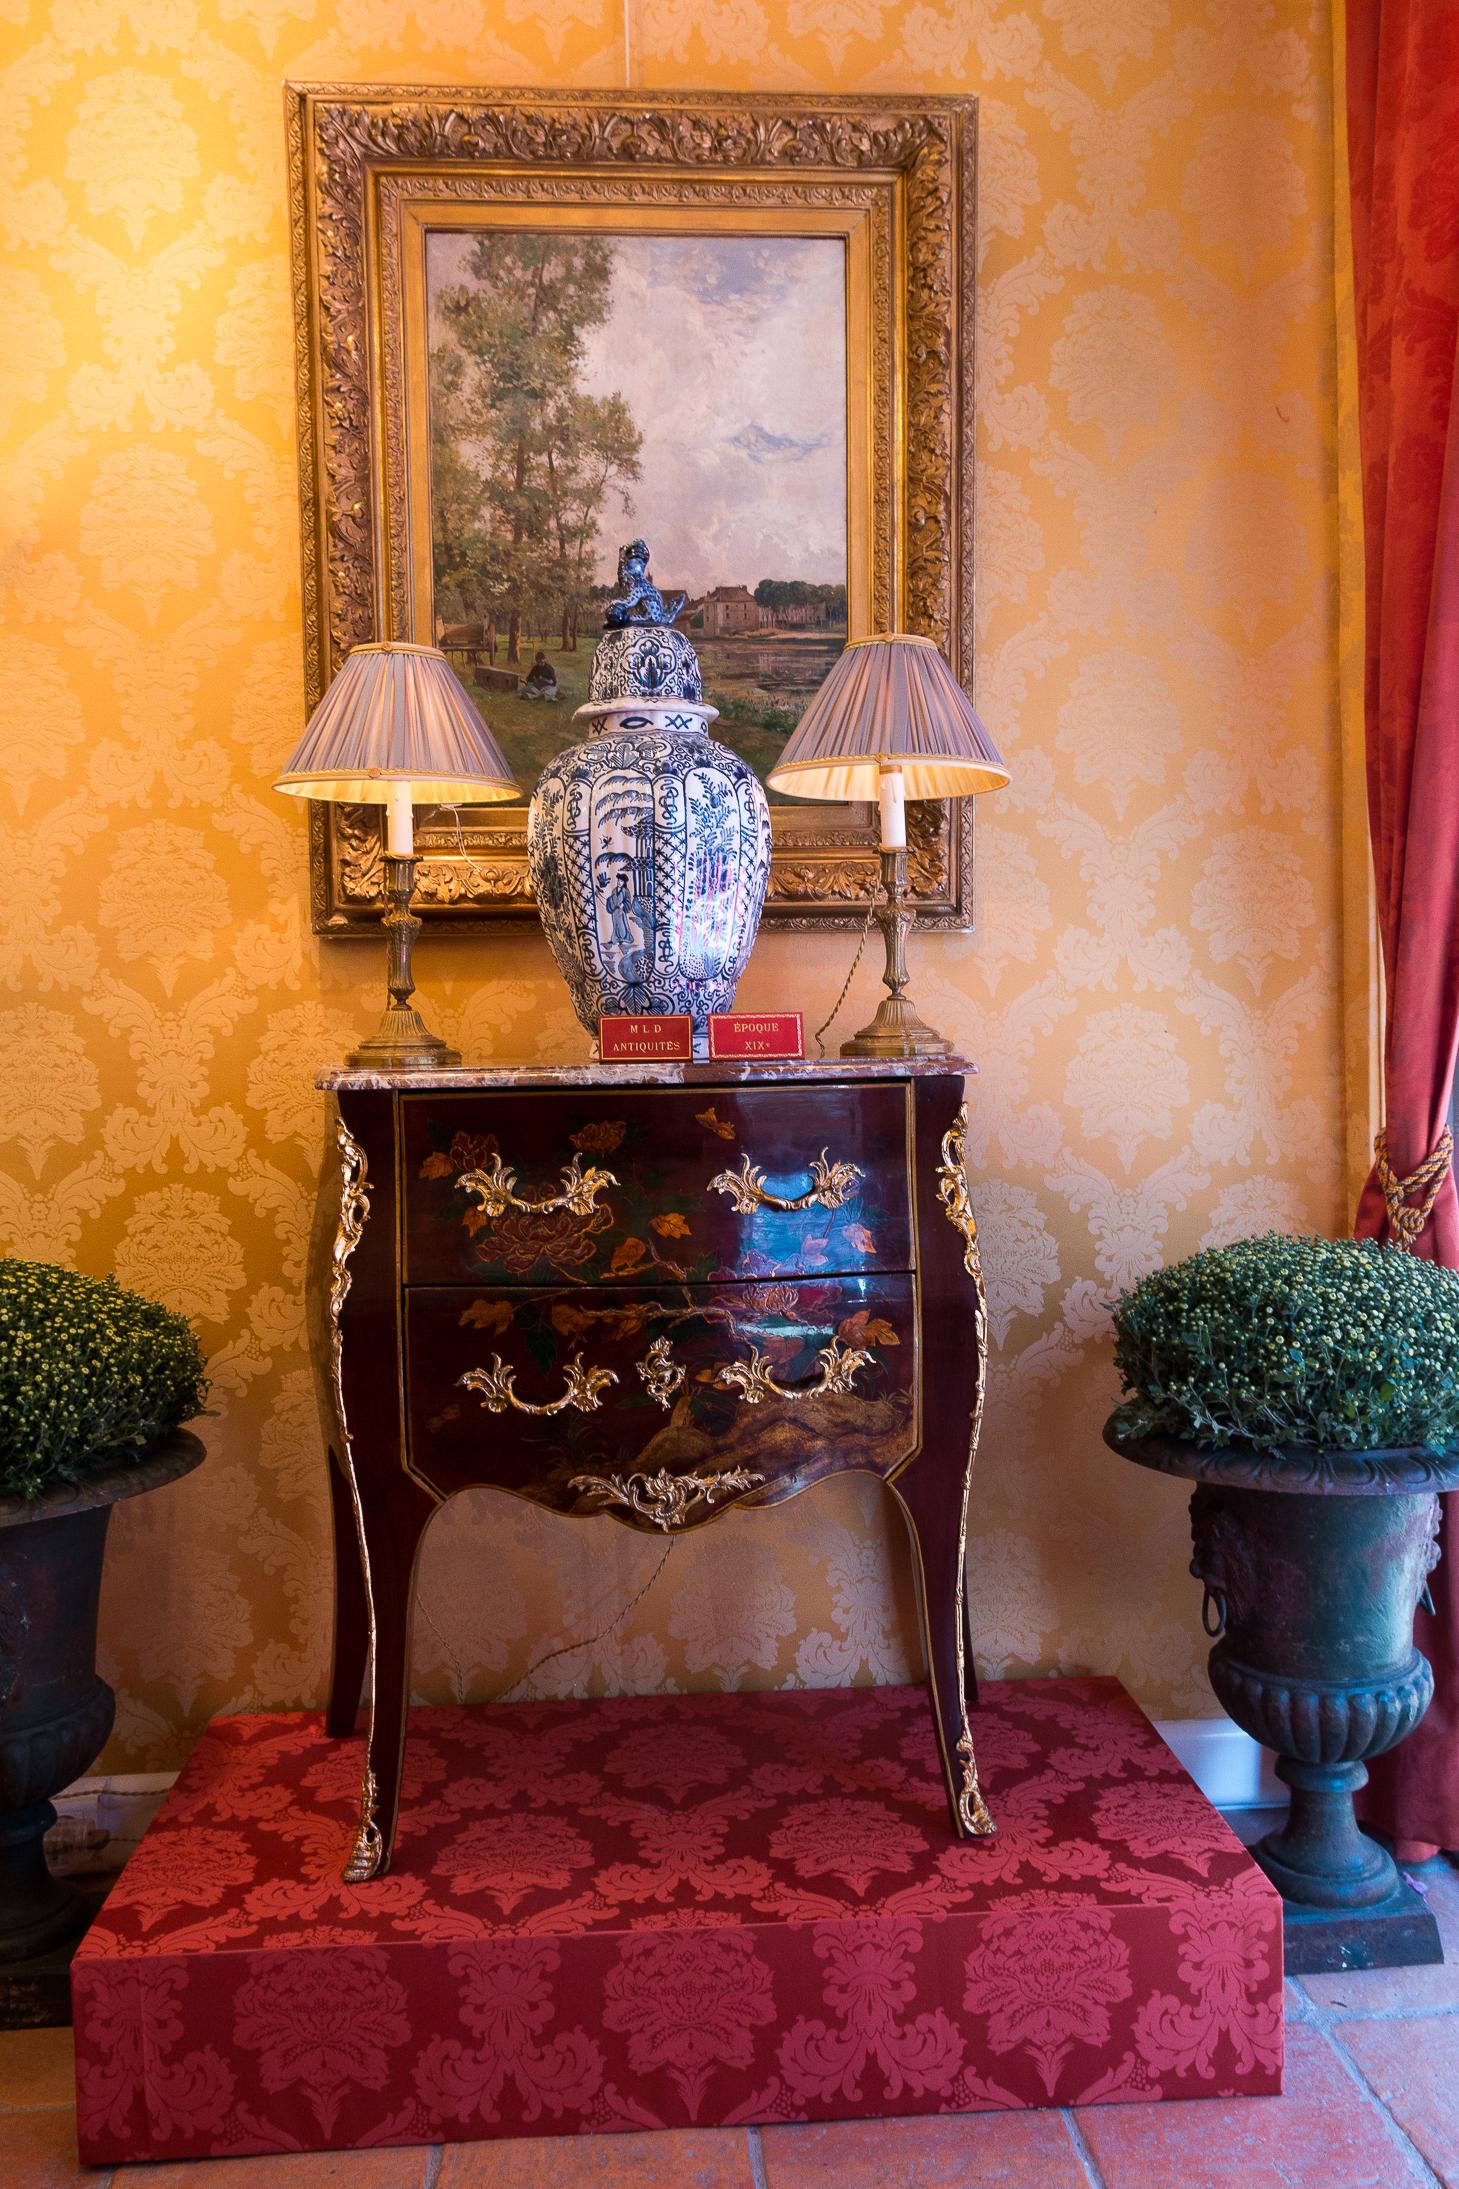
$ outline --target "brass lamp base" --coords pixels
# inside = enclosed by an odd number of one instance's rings
[[[888,991],[871,1022],[840,1047],[842,1057],[936,1057],[951,1054],[951,1043],[926,1024],[906,991],[907,981],[905,950],[906,936],[916,917],[907,886],[905,848],[881,851],[883,898],[876,915],[883,932],[886,955],[884,981]]]
[[[841,1046],[841,1055],[847,1057],[941,1057],[952,1053],[952,1044],[924,1022],[910,998],[889,997],[883,1000],[871,1022]]]
[[[396,1071],[433,1068],[460,1063],[460,1055],[427,1028],[417,1011],[411,1005],[401,1008],[392,1003],[383,1014],[379,1028],[348,1054],[347,1062],[350,1067]]]
[[[429,1030],[411,1000],[414,990],[411,965],[413,946],[423,924],[409,910],[416,865],[415,857],[403,858],[387,853],[383,856],[387,909],[382,920],[387,940],[389,1001],[377,1031],[351,1052],[346,1061],[351,1068],[397,1071],[428,1070],[461,1062],[460,1055]]]

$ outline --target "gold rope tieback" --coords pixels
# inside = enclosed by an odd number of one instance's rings
[[[1384,1198],[1392,1234],[1397,1244],[1405,1250],[1412,1251],[1430,1216],[1442,1183],[1451,1170],[1454,1142],[1450,1127],[1444,1126],[1434,1151],[1409,1175],[1399,1179],[1389,1162],[1386,1131],[1377,1132],[1374,1143],[1377,1179]],[[1424,1197],[1417,1207],[1409,1205],[1419,1193]]]

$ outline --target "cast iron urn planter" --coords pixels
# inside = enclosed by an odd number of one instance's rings
[[[0,1969],[35,1960],[84,1928],[94,1905],[48,1872],[42,1841],[56,1814],[50,1797],[86,1771],[108,1739],[115,1713],[115,1693],[96,1671],[96,1638],[103,1555],[112,1504],[179,1478],[201,1463],[206,1449],[195,1435],[178,1429],[160,1438],[140,1461],[43,1491],[33,1498],[0,1497]]]
[[[1383,1846],[1359,1829],[1352,1798],[1366,1781],[1365,1761],[1399,1744],[1419,1722],[1434,1692],[1430,1664],[1413,1644],[1413,1616],[1438,1557],[1439,1492],[1459,1486],[1459,1453],[1439,1454],[1420,1448],[1369,1451],[1204,1449],[1166,1436],[1123,1439],[1111,1419],[1104,1439],[1122,1458],[1191,1481],[1192,1573],[1204,1586],[1203,1622],[1215,1641],[1207,1666],[1215,1694],[1236,1724],[1277,1755],[1277,1772],[1291,1790],[1288,1814],[1251,1851],[1285,1898],[1286,1965],[1292,1973],[1442,1960],[1436,1925]]]

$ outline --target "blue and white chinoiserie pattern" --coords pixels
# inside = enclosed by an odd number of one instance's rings
[[[557,756],[542,773],[531,803],[528,831],[529,865],[545,932],[582,1024],[595,1035],[601,1015],[681,1012],[692,1018],[695,1055],[708,1055],[707,1018],[731,1007],[755,938],[770,873],[770,822],[764,791],[750,766],[706,733],[717,710],[680,701],[646,706],[641,702],[604,709],[588,741]]]
[[[542,768],[527,819],[527,861],[549,945],[587,1033],[597,1033],[597,1020],[627,1011],[677,1011],[693,1021],[693,1054],[709,1056],[709,1013],[730,1010],[754,942],[770,876],[770,809],[755,770],[708,734],[718,708],[704,705],[698,656],[675,623],[683,595],[668,603],[647,574],[646,543],[631,540],[619,553],[619,596],[609,602],[604,632],[595,649],[587,702],[572,718],[586,728],[586,739]]]
[[[605,630],[596,647],[591,673],[589,703],[594,706],[632,701],[674,698],[697,704],[703,701],[700,668],[693,645],[686,636],[668,624],[637,624]]]
[[[528,861],[544,929],[582,1024],[596,1036],[599,1017],[623,1014],[687,1013],[693,1023],[694,1054],[707,1057],[709,1014],[730,1010],[755,939],[770,873],[771,833],[766,796],[752,768],[707,733],[718,711],[703,703],[699,665],[692,643],[672,625],[684,596],[667,604],[648,576],[649,548],[637,539],[621,548],[618,565],[619,598],[609,601],[592,668],[589,700],[573,717],[585,726],[585,742],[558,755],[540,776],[528,814]]]

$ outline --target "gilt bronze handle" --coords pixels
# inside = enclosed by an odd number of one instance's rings
[[[736,1389],[743,1403],[757,1405],[768,1397],[797,1401],[852,1392],[856,1373],[874,1359],[872,1352],[847,1346],[838,1339],[834,1339],[817,1354],[822,1369],[816,1382],[788,1387],[775,1381],[761,1352],[751,1345],[749,1361],[724,1364],[715,1373],[714,1381],[722,1388]]]
[[[650,1522],[653,1526],[666,1531],[685,1523],[697,1504],[711,1508],[725,1498],[764,1484],[764,1475],[744,1467],[679,1475],[665,1471],[602,1475],[583,1474],[572,1478],[569,1487],[580,1494],[598,1497],[605,1507],[622,1506]]]
[[[747,1214],[761,1208],[793,1213],[815,1206],[831,1209],[842,1207],[855,1193],[858,1181],[864,1174],[860,1167],[847,1161],[828,1162],[828,1150],[823,1148],[819,1157],[812,1159],[809,1168],[812,1185],[801,1194],[789,1197],[777,1195],[765,1188],[765,1172],[745,1154],[738,1171],[723,1170],[710,1181],[708,1189],[728,1195],[738,1213]]]
[[[593,1214],[598,1194],[620,1183],[615,1175],[593,1165],[583,1166],[581,1157],[575,1154],[563,1172],[561,1193],[535,1202],[521,1198],[516,1194],[517,1172],[497,1154],[488,1166],[465,1172],[456,1180],[459,1188],[477,1199],[487,1219],[495,1220],[510,1209],[540,1214],[564,1211],[582,1217]]]
[[[520,1399],[514,1389],[515,1371],[505,1366],[499,1355],[493,1355],[491,1369],[475,1368],[464,1372],[458,1380],[460,1385],[479,1394],[490,1411],[497,1413],[510,1409],[537,1416],[549,1416],[572,1410],[586,1413],[600,1409],[603,1391],[619,1380],[613,1371],[597,1367],[585,1368],[581,1351],[566,1364],[564,1392],[557,1399],[539,1404]]]
[[[656,1403],[666,1409],[670,1408],[674,1396],[684,1385],[686,1373],[684,1367],[674,1361],[669,1340],[661,1337],[653,1341],[645,1358],[636,1364],[638,1374],[645,1384],[648,1394]]]

